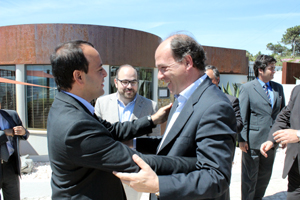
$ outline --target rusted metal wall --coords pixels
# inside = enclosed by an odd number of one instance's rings
[[[161,38],[152,34],[140,31],[129,29],[113,27],[91,25],[69,24],[33,24],[31,25],[20,25],[0,27],[0,64],[50,64],[49,56],[58,44],[68,41],[78,39],[85,40],[91,42],[99,52],[104,64],[115,65],[121,65],[127,63],[136,66],[151,67],[155,67],[154,57],[154,53],[161,40]]]
[[[213,66],[217,67],[221,74],[233,74],[248,75],[248,59],[246,56],[246,50],[241,50],[224,48],[216,47],[203,46],[203,47],[206,52],[207,59],[206,64],[211,65],[215,65]]]
[[[86,40],[92,43],[99,52],[104,64],[113,65],[121,65],[126,63],[134,66],[155,67],[154,55],[155,51],[161,40],[161,38],[152,34],[140,31],[129,29],[114,27],[93,25],[71,24],[32,24],[30,25],[24,25],[6,26],[0,27],[0,65],[15,64],[50,64],[49,56],[58,44],[68,41],[77,39]],[[219,69],[220,73],[231,74],[242,74],[247,75],[248,63],[245,50],[241,50],[204,46],[204,48],[207,53],[207,64],[215,65]]]
[[[294,84],[296,83],[296,79],[294,77],[300,78],[300,63],[283,62],[282,75],[282,84]]]

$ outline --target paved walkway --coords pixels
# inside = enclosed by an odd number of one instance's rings
[[[273,169],[272,177],[263,200],[286,200],[287,180],[281,178],[285,154],[285,150],[279,149],[276,156]],[[32,179],[34,180],[25,179],[27,180],[21,180],[21,200],[50,200],[51,193],[50,180],[46,179],[40,180]],[[238,149],[236,149],[235,157],[232,172],[232,177],[231,181],[230,192],[231,200],[241,200],[241,151]],[[143,195],[141,200],[148,200],[147,195]],[[132,200],[131,198],[127,200]]]

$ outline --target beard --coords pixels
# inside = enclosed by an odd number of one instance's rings
[[[124,98],[133,100],[135,97],[137,92],[138,91],[131,88],[132,89],[126,89],[128,88],[125,89],[120,92],[120,96],[121,94]]]

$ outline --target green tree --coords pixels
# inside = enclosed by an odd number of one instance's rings
[[[268,47],[266,48],[274,53],[271,53],[276,55],[277,54],[283,55],[287,53],[285,52],[288,52],[289,49],[287,47],[283,46],[279,43],[278,44],[268,43],[266,47]]]
[[[292,45],[293,53],[294,58],[295,56],[296,47],[299,47],[300,39],[300,25],[293,27],[287,29],[284,35],[283,34],[282,42],[285,44],[290,44]]]
[[[256,58],[248,51],[246,51],[246,57],[248,57],[249,61],[255,61]]]
[[[262,55],[261,51],[259,51],[255,56],[254,54],[255,59],[260,55]]]

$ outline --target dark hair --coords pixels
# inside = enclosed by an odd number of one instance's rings
[[[61,44],[60,45],[56,47],[54,52],[50,57],[50,59],[52,67],[52,72],[56,82],[58,90],[59,91],[62,89],[67,91],[72,88],[72,84],[74,83],[73,76],[73,72],[76,70],[85,71],[83,72],[88,73],[88,65],[89,65],[88,61],[84,55],[82,49],[82,45],[85,44],[94,47],[92,44],[86,41],[78,40],[74,40],[76,41],[71,41]]]
[[[205,70],[211,69],[212,70],[215,77],[215,78],[219,78],[220,76],[220,74],[218,70],[215,66],[211,65],[207,65],[205,68]]]
[[[198,68],[200,70],[204,70],[205,68],[205,63],[206,59],[205,52],[202,46],[193,38],[187,35],[183,34],[176,34],[172,36],[171,35],[171,40],[170,45],[174,59],[178,62],[182,62],[183,59],[188,55],[190,55],[193,61],[194,65],[194,67]]]
[[[120,68],[127,67],[132,67],[136,72],[137,76],[137,80],[139,80],[139,74],[136,68],[128,64],[123,64],[125,65],[121,65],[117,70],[116,73],[116,77],[114,78],[118,79],[118,75],[120,70],[122,69]]]
[[[277,62],[275,58],[271,56],[267,55],[263,55],[263,54],[257,57],[253,67],[254,72],[256,77],[258,77],[258,70],[261,69],[264,71],[267,66],[272,62]]]

